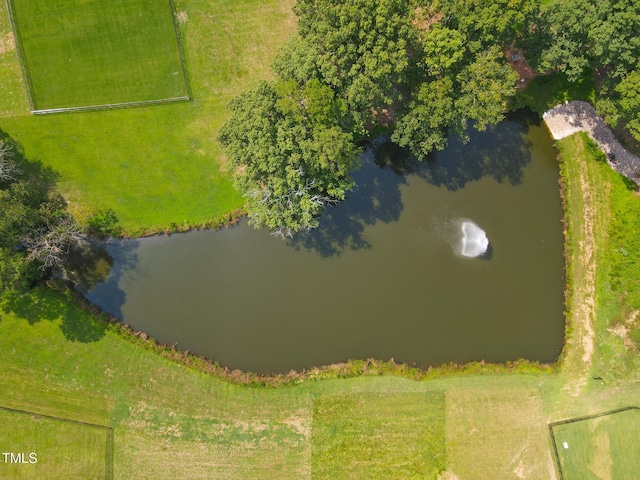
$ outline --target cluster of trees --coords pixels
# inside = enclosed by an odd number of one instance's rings
[[[640,75],[637,64],[640,52],[640,0],[460,0],[298,0],[294,9],[298,19],[298,35],[283,48],[272,65],[277,79],[261,85],[231,101],[232,116],[218,134],[233,167],[237,186],[247,199],[247,208],[253,223],[286,234],[315,227],[317,214],[327,205],[342,200],[352,184],[348,173],[355,167],[356,143],[381,133],[391,134],[391,139],[421,159],[435,149],[444,149],[452,132],[464,138],[468,123],[481,130],[502,120],[510,99],[516,92],[518,76],[505,59],[505,50],[520,47],[531,64],[542,73],[559,72],[572,81],[579,81],[587,68],[598,72],[603,81],[600,107],[614,122],[624,118],[629,129],[640,137]]]
[[[0,295],[9,295],[25,291],[44,276],[52,268],[60,266],[69,247],[79,241],[83,235],[76,223],[66,211],[62,200],[50,191],[50,183],[23,169],[15,157],[15,147],[11,141],[0,141],[0,229]]]
[[[556,71],[563,72],[571,82],[579,82],[586,73],[595,73],[599,90],[595,107],[613,127],[621,123],[640,141],[640,34],[640,0],[556,0],[545,5],[536,19],[536,28],[528,41],[530,61],[541,72]]]

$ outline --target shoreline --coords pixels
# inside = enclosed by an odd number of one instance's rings
[[[398,363],[392,358],[387,361],[373,358],[363,359],[351,359],[341,362],[282,373],[261,374],[222,366],[213,359],[185,350],[178,349],[173,345],[161,342],[142,331],[138,331],[89,301],[77,290],[69,284],[61,288],[57,285],[57,290],[69,290],[83,310],[93,313],[98,321],[103,322],[111,328],[115,327],[118,335],[163,357],[206,374],[212,375],[235,384],[250,386],[281,386],[294,385],[311,380],[330,378],[349,378],[368,375],[392,375],[420,381],[458,374],[507,373],[540,373],[559,372],[569,354],[568,348],[572,335],[572,324],[567,317],[571,309],[571,300],[574,293],[569,282],[569,267],[571,263],[571,251],[568,232],[569,221],[566,194],[566,181],[560,170],[558,180],[563,213],[562,220],[563,235],[565,243],[563,252],[566,283],[564,291],[565,305],[565,333],[562,348],[555,361],[547,363],[525,359],[519,359],[498,363],[494,363],[477,360],[462,364],[448,363],[436,366],[412,366],[408,364]],[[212,230],[235,225],[247,213],[238,210],[221,218],[228,219],[213,227],[196,227],[188,226],[174,231],[167,229],[163,232],[153,232],[137,237],[121,236],[117,238],[145,238],[193,231]],[[557,150],[557,160],[561,162],[561,151]]]
[[[554,363],[545,363],[524,359],[519,359],[498,363],[486,362],[482,360],[474,361],[463,364],[449,363],[436,366],[419,367],[397,362],[392,358],[386,361],[373,358],[363,359],[353,359],[298,371],[293,369],[286,373],[261,374],[222,366],[214,360],[162,342],[144,332],[136,330],[91,302],[75,289],[70,281],[49,281],[46,286],[63,294],[68,291],[77,306],[94,317],[94,321],[101,323],[107,329],[133,344],[141,347],[175,363],[234,384],[252,387],[287,387],[314,380],[389,375],[420,381],[462,374],[494,374],[505,373],[536,374],[557,372],[561,366],[562,352]]]

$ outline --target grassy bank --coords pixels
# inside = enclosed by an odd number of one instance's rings
[[[593,365],[590,376],[613,381],[618,378],[626,378],[640,367],[638,352],[640,297],[640,240],[636,234],[640,225],[640,197],[635,186],[608,166],[603,155],[585,133],[581,133],[558,142],[563,156],[562,173],[568,183],[567,191],[570,239],[569,248],[574,256],[582,254],[590,259],[597,268],[591,274],[585,270],[590,260],[574,261],[569,266],[569,284],[574,295],[570,307],[572,315],[576,316],[574,310],[587,303],[579,295],[575,297],[575,292],[592,281],[595,294],[592,319]],[[593,248],[585,252],[583,246],[590,244],[585,237],[589,229],[584,223],[592,222]],[[573,328],[580,331],[570,333],[573,338],[584,338],[579,325],[574,322]],[[584,158],[583,163],[571,159]]]
[[[29,113],[29,106],[12,37],[5,2],[0,3],[0,129],[21,143],[26,157],[40,160],[60,173],[59,188],[69,202],[71,211],[81,219],[98,210],[113,208],[125,232],[131,235],[216,223],[222,217],[242,206],[242,200],[231,184],[215,135],[228,116],[226,105],[229,99],[262,79],[270,76],[269,65],[278,48],[295,30],[295,20],[291,8],[294,0],[188,1],[177,0],[175,4],[176,17],[184,49],[192,102],[111,111],[35,116]]]
[[[434,478],[439,471],[444,479],[505,478],[549,479],[557,476],[548,423],[637,404],[640,397],[640,366],[629,326],[624,338],[618,326],[634,308],[632,301],[638,269],[622,260],[635,258],[639,250],[631,235],[640,216],[636,207],[640,199],[587,145],[585,137],[577,135],[560,142],[568,208],[571,301],[589,301],[584,284],[588,283],[583,254],[589,245],[595,258],[593,348],[589,362],[584,363],[586,325],[577,306],[569,308],[570,339],[558,371],[513,373],[470,370],[465,373],[437,376],[421,382],[395,376],[372,374],[351,378],[326,378],[278,388],[243,387],[180,365],[136,344],[74,305],[66,295],[42,288],[0,308],[0,405],[114,427],[113,478],[358,478]],[[624,422],[603,430],[598,435],[610,435],[613,448],[618,438],[629,438]],[[614,447],[609,458],[598,452],[605,466],[621,457]],[[592,229],[584,229],[585,219],[592,223]],[[62,472],[58,478],[67,478],[71,470]],[[37,458],[48,455],[45,446]]]

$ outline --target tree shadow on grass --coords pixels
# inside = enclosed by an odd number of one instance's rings
[[[43,164],[42,161],[36,158],[26,158],[22,145],[11,137],[0,128],[0,142],[10,146],[11,154],[19,168],[23,173],[23,178],[27,180],[38,187],[40,194],[44,196],[51,195],[54,202],[59,202],[59,206],[66,206],[66,203],[62,197],[54,193],[54,189],[57,182],[60,178],[60,174],[51,167]]]
[[[322,256],[327,257],[339,255],[347,249],[352,250],[369,249],[374,248],[367,239],[365,232],[366,227],[380,222],[387,223],[397,221],[403,208],[401,193],[401,185],[408,183],[405,176],[396,174],[382,162],[377,160],[386,150],[388,145],[393,145],[380,138],[378,142],[368,147],[362,155],[360,168],[351,174],[356,186],[339,205],[327,208],[320,217],[318,227],[308,232],[298,233],[288,240],[288,244],[296,249],[314,250]]]
[[[107,326],[95,320],[88,314],[75,305],[71,296],[45,287],[39,287],[34,290],[22,295],[11,298],[4,304],[3,308],[6,312],[11,313],[33,325],[41,321],[59,322],[60,329],[67,340],[86,343],[98,341],[105,336]]]
[[[133,265],[138,257],[135,253],[138,242],[129,240],[125,242],[115,241],[111,245],[97,241],[88,241],[83,246],[72,251],[70,255],[73,259],[67,266],[67,278],[78,292],[105,311],[118,318],[122,318],[122,308],[127,297],[119,286],[119,281],[123,273]],[[66,294],[41,286],[25,294],[9,298],[4,305],[4,310],[28,321],[31,326],[41,321],[59,322],[60,330],[68,341],[88,343],[100,340],[106,334],[104,324],[92,318],[91,314],[79,309],[71,294]]]

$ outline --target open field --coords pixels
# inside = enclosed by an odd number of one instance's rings
[[[278,48],[295,32],[296,24],[291,8],[294,0],[202,0],[186,1],[174,1],[176,17],[183,44],[192,101],[156,106],[108,111],[36,116],[30,114],[5,3],[0,4],[0,130],[21,142],[26,157],[40,160],[60,173],[59,188],[69,202],[70,210],[81,219],[100,209],[113,208],[126,233],[130,235],[205,224],[242,207],[242,199],[233,187],[224,167],[224,158],[214,136],[229,115],[226,106],[230,98],[270,75],[269,66]]]
[[[320,479],[348,478],[352,479],[389,478],[432,478],[445,468],[445,398],[442,392],[426,393],[364,394],[328,395],[320,397],[314,402],[311,438],[312,450],[312,477]]]
[[[12,9],[25,69],[28,78],[34,110],[94,106],[176,98],[186,98],[188,94],[169,2],[160,2],[151,0],[72,2],[65,0],[43,0],[37,1],[11,0]]]
[[[630,479],[635,477],[640,469],[640,448],[634,448],[640,429],[640,410],[634,409],[552,426],[564,480],[581,479]]]
[[[14,453],[13,463],[11,457],[0,459],[0,473],[3,478],[10,478],[15,480],[39,478],[56,479],[80,478],[87,479],[110,479],[111,463],[111,430],[104,427],[37,415],[0,408],[0,448],[2,452]]]

